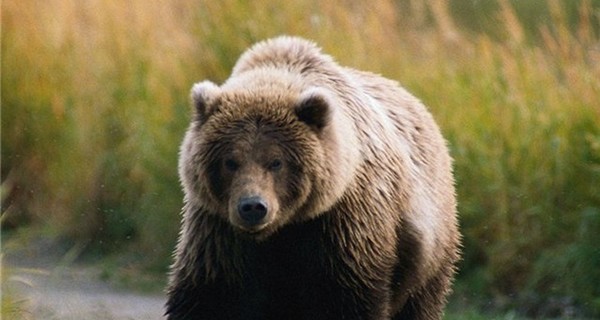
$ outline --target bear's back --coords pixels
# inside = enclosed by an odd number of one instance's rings
[[[251,70],[260,68],[281,69],[302,74],[308,73],[312,71],[321,72],[330,65],[334,64],[332,58],[322,53],[320,49],[314,43],[307,40],[295,37],[281,36],[276,38],[267,40],[259,43],[255,45],[243,54],[233,68],[232,77]]]

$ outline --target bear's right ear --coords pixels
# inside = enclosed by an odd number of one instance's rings
[[[190,94],[195,113],[195,117],[200,123],[204,123],[208,118],[214,111],[215,106],[212,105],[215,100],[221,93],[221,89],[215,84],[209,81],[205,81],[194,84]]]
[[[295,113],[299,120],[305,123],[317,132],[320,132],[329,124],[331,116],[331,101],[328,95],[324,90],[316,88],[312,88],[305,91],[300,97],[298,103],[295,108]]]

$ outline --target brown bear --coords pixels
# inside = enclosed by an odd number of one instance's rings
[[[340,66],[310,41],[284,36],[256,44],[241,56],[228,80],[220,86],[206,81],[194,85],[191,92],[194,114],[180,150],[179,172],[185,195],[182,228],[171,272],[166,313],[169,319],[436,319],[441,317],[459,256],[460,236],[457,226],[455,195],[450,156],[445,142],[431,115],[423,105],[395,82],[376,75]]]

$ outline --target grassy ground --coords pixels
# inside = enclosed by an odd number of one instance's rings
[[[265,1],[171,1],[168,6],[140,0],[45,1],[22,0],[2,2],[2,223],[4,230],[25,225],[44,226],[59,238],[68,240],[89,256],[126,255],[153,272],[165,272],[177,234],[182,197],[176,173],[177,149],[188,119],[188,91],[192,83],[203,79],[224,80],[240,53],[253,42],[282,33],[300,35],[315,40],[342,64],[381,73],[399,81],[428,105],[448,138],[454,158],[465,253],[459,278],[460,293],[478,309],[517,310],[522,315],[557,317],[575,310],[575,315],[600,316],[600,252],[596,249],[600,239],[600,54],[597,1],[462,1],[431,0],[381,1],[368,5],[346,0],[278,2]],[[567,301],[564,308],[548,310],[557,301]]]

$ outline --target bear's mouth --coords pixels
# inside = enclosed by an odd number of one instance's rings
[[[249,238],[259,242],[265,240],[270,237],[273,233],[275,228],[272,223],[264,223],[264,224],[252,226],[252,227],[240,225],[234,225],[236,230],[242,235]]]
[[[270,224],[268,223],[262,223],[264,224],[248,226],[246,225],[236,225],[241,231],[250,234],[259,234]]]

